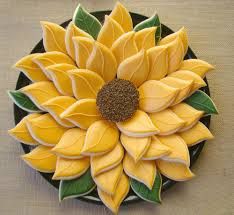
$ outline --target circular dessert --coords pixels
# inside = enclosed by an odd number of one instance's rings
[[[110,15],[105,17],[103,25],[92,15],[79,5],[75,11],[73,18],[66,29],[56,24],[48,22],[41,22],[43,33],[43,43],[46,53],[34,53],[23,58],[16,63],[15,67],[23,72],[33,83],[23,87],[16,91],[9,91],[9,95],[20,108],[30,113],[21,120],[13,129],[9,130],[9,134],[24,144],[31,145],[33,150],[22,156],[23,160],[33,168],[43,173],[53,173],[52,181],[60,181],[59,192],[59,200],[84,196],[89,197],[96,190],[100,199],[112,212],[117,213],[120,205],[130,192],[142,199],[151,202],[161,202],[160,194],[162,185],[162,175],[174,181],[182,181],[192,179],[194,175],[190,169],[190,157],[188,148],[213,137],[207,127],[200,121],[203,116],[217,113],[217,109],[208,95],[197,89],[207,86],[203,79],[212,66],[204,61],[195,59],[184,60],[188,47],[188,40],[185,28],[162,38],[162,28],[157,14],[133,26],[132,18],[126,8],[118,2]]]

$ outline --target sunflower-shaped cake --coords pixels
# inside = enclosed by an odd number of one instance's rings
[[[34,169],[47,173],[54,173],[52,179],[60,181],[60,200],[71,197],[76,197],[86,195],[96,188],[101,201],[113,212],[117,213],[120,205],[129,192],[130,188],[142,199],[152,202],[161,202],[160,196],[162,180],[161,174],[175,181],[184,181],[195,177],[190,168],[190,159],[188,147],[192,146],[204,140],[212,139],[213,135],[204,124],[199,121],[204,115],[218,112],[208,95],[198,89],[207,85],[203,79],[205,74],[214,67],[201,60],[194,59],[184,60],[188,47],[188,38],[185,28],[161,39],[161,25],[157,14],[134,26],[130,14],[122,4],[117,3],[110,15],[106,15],[103,25],[92,15],[79,5],[75,11],[73,19],[65,29],[59,25],[46,21],[42,21],[44,53],[35,53],[24,57],[16,63],[15,67],[24,73],[33,83],[16,91],[10,91],[9,95],[18,106],[30,113],[17,124],[15,128],[9,130],[9,134],[22,143],[33,146],[31,152],[22,156],[23,160]]]

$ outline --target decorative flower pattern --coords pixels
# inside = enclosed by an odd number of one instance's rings
[[[199,121],[205,112],[194,108],[183,101],[197,90],[207,85],[203,79],[205,73],[214,68],[209,64],[200,60],[183,60],[188,48],[188,39],[186,29],[182,28],[178,31],[162,39],[157,44],[155,33],[160,27],[150,26],[135,32],[130,14],[123,5],[117,3],[111,14],[107,16],[96,40],[90,34],[78,27],[71,21],[66,29],[56,24],[48,22],[41,22],[43,33],[43,42],[46,52],[28,55],[17,62],[14,67],[23,71],[33,83],[19,90],[31,99],[42,112],[29,114],[8,133],[22,143],[37,146],[31,152],[22,156],[23,160],[33,168],[42,172],[54,172],[53,180],[69,180],[77,178],[84,174],[90,168],[92,177],[97,187],[99,197],[115,214],[130,189],[130,178],[137,180],[151,190],[154,186],[156,175],[160,173],[173,180],[180,181],[191,179],[194,175],[189,168],[190,162],[188,147],[213,137],[209,130]],[[139,108],[130,119],[119,122],[112,122],[103,118],[97,106],[96,99],[99,91],[105,84],[115,78],[127,80],[134,84],[139,93]]]

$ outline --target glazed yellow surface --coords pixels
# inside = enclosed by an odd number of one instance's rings
[[[146,28],[141,30],[137,32],[136,32],[135,36],[135,40],[138,48],[138,50],[145,49],[143,50],[147,50],[155,46],[155,35],[157,28],[158,27],[148,27],[150,28]]]

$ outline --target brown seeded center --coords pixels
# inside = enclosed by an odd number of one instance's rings
[[[102,116],[104,118],[111,121],[116,122],[124,121],[128,119],[134,114],[138,107],[139,101],[139,94],[137,88],[130,81],[121,79],[114,79],[103,86],[98,93],[97,98],[97,105]]]

